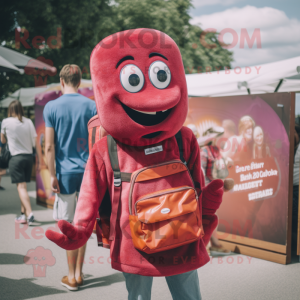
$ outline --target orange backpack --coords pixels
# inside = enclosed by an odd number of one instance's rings
[[[113,240],[115,235],[114,228],[116,228],[118,206],[120,201],[122,181],[130,182],[130,190],[128,199],[130,228],[133,243],[135,248],[149,254],[163,251],[171,249],[194,242],[203,236],[202,222],[198,198],[190,172],[183,157],[183,153],[181,132],[178,132],[175,137],[180,151],[180,159],[173,160],[164,162],[160,164],[149,166],[139,169],[132,173],[124,173],[120,171],[118,158],[116,141],[109,135],[107,136],[108,150],[111,164],[114,174],[114,188],[110,218],[103,216],[104,208],[108,208],[107,204],[99,208],[99,219],[98,223],[102,233],[101,238]],[[160,150],[153,147],[148,149],[150,151]]]

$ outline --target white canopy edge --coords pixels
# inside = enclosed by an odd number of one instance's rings
[[[275,93],[276,87],[278,92],[300,92],[300,56],[293,58],[271,63],[255,66],[203,73],[191,74],[187,74],[186,77],[189,96],[211,97],[237,95],[245,95],[249,93],[253,94],[268,93]]]
[[[8,97],[0,101],[0,107],[7,108],[12,101],[17,99],[21,102],[23,107],[29,106],[33,106],[35,103],[35,96],[50,89],[55,87],[59,88],[60,84],[61,83],[54,83],[47,85],[38,87],[28,88],[23,88],[19,89],[12,94]],[[83,79],[80,81],[85,85],[92,84],[92,81]]]
[[[14,65],[1,56],[0,57],[0,69],[5,71],[2,72],[11,71],[11,70],[19,72],[21,74],[25,73],[24,72],[24,70],[18,68]]]
[[[6,60],[19,68],[23,68],[28,67],[43,70],[48,70],[54,73],[56,72],[56,68],[36,59],[13,50],[2,46],[0,46],[0,56],[1,56]]]

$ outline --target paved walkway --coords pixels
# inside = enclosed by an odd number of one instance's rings
[[[25,299],[84,299],[127,300],[127,294],[123,275],[119,272],[111,269],[109,262],[109,250],[97,247],[96,238],[93,234],[88,243],[84,269],[86,276],[86,285],[75,292],[69,291],[59,284],[61,279],[66,274],[67,268],[66,253],[46,238],[44,232],[50,227],[56,225],[52,220],[52,211],[35,204],[35,198],[30,198],[36,219],[40,222],[40,226],[34,227],[16,227],[14,221],[15,216],[20,213],[20,204],[15,185],[10,184],[10,177],[3,177],[1,184],[5,187],[6,191],[0,191],[0,299],[18,300]],[[278,299],[295,300],[300,298],[300,264],[296,263],[286,266],[261,260],[240,255],[234,255],[226,258],[213,258],[210,263],[198,270],[202,296],[204,300],[250,300]],[[55,259],[55,264],[47,266],[43,274],[44,268],[37,269],[34,275],[34,265],[24,263],[24,257],[30,249],[34,249],[39,246],[50,250]],[[152,291],[152,300],[172,300],[164,278],[155,278]],[[35,191],[35,183],[31,182],[28,186],[29,191]],[[36,275],[45,275],[45,277],[40,277]]]

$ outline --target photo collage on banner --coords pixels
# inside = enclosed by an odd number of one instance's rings
[[[290,128],[289,114],[290,110],[290,93],[272,94],[210,98],[189,98],[189,110],[185,125],[196,130],[195,134],[198,138],[198,143],[201,148],[201,154],[204,150],[214,162],[210,174],[211,178],[234,178],[234,186],[231,191],[224,193],[222,205],[218,211],[219,223],[218,230],[220,239],[234,235],[282,245],[287,245],[287,228],[289,177],[289,144]]]

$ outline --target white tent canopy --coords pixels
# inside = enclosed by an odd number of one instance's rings
[[[8,97],[0,101],[0,107],[7,108],[12,101],[17,99],[21,102],[23,107],[30,106],[34,105],[35,101],[35,96],[40,93],[49,91],[53,90],[58,91],[60,90],[60,83],[54,83],[47,85],[38,87],[28,88],[22,88],[16,91]],[[92,87],[92,81],[90,80],[86,80],[82,79],[81,82],[80,88],[85,87]]]
[[[273,93],[275,90],[279,92],[300,92],[300,56],[277,62],[242,68],[238,68],[217,72],[217,71],[208,73],[188,74],[186,76],[189,96],[196,96],[211,97],[237,95],[245,95],[249,93],[254,94],[269,93]],[[54,83],[46,86],[34,88],[22,88],[13,93],[10,97],[0,101],[0,107],[7,107],[12,100],[19,99],[24,107],[34,105],[34,99],[36,94],[43,92],[49,89],[59,89],[59,83]],[[82,85],[92,86],[91,80],[82,80]]]
[[[41,86],[43,87],[26,88],[22,88],[16,91],[8,97],[1,101],[0,102],[0,107],[2,107],[7,108],[12,101],[15,100],[19,100],[22,104],[23,107],[35,105],[34,104],[35,95],[44,91],[47,89],[47,86]]]
[[[300,91],[300,56],[272,63],[264,64],[256,66],[240,68],[238,67],[228,70],[194,74],[190,74],[186,75],[189,96],[196,96],[211,97],[237,95],[245,95],[249,93],[254,94],[280,92],[287,92]]]
[[[23,69],[26,67],[29,68],[52,71],[51,72],[53,73],[57,72],[56,71],[56,68],[40,61],[32,58],[33,57],[28,56],[13,50],[2,46],[0,46],[0,57],[4,58],[4,59],[12,64],[17,67]]]
[[[19,74],[23,74],[24,72],[24,70],[18,68],[14,65],[1,56],[0,57],[0,71],[6,72],[15,71],[21,73]]]

